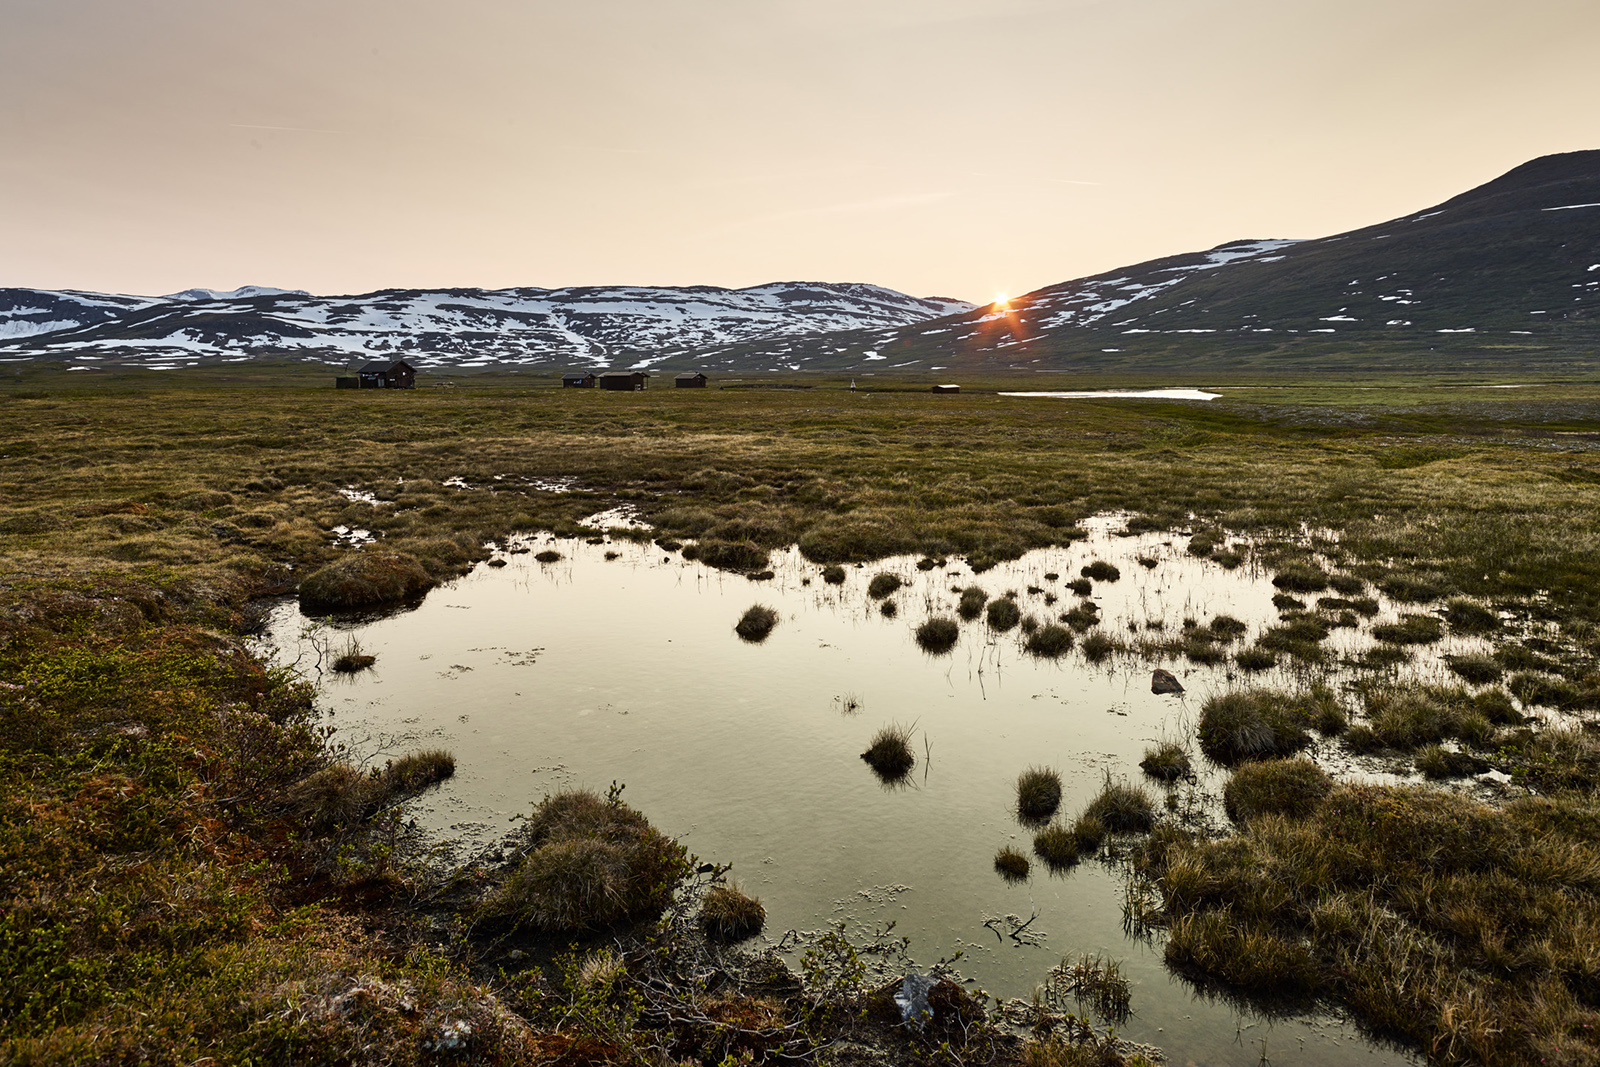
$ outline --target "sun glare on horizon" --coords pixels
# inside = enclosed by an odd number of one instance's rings
[[[997,293],[993,301],[993,307],[1003,310],[1009,306],[1009,298],[1007,294],[1003,293]]]

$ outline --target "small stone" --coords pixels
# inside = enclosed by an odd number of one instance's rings
[[[1151,691],[1155,694],[1179,694],[1185,691],[1178,679],[1171,673],[1163,669],[1154,669],[1152,676]]]

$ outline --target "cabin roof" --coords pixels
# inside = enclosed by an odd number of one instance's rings
[[[379,373],[397,369],[414,370],[411,366],[401,359],[390,359],[386,360],[371,360],[360,368],[359,373]]]

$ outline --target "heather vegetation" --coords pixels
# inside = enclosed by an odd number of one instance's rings
[[[754,922],[751,906],[702,884],[707,907],[684,913],[691,858],[614,795],[564,794],[539,804],[515,858],[443,876],[419,857],[402,805],[457,770],[449,752],[397,753],[367,762],[342,749],[303,685],[254,661],[243,644],[256,596],[294,593],[319,614],[403,609],[525,530],[593,537],[580,518],[626,504],[655,528],[613,536],[662,540],[714,566],[760,574],[773,551],[794,544],[837,587],[851,565],[909,552],[986,567],[1082,535],[1077,522],[1101,511],[1127,511],[1145,530],[1198,531],[1187,550],[1197,566],[1256,566],[1276,584],[1284,614],[1252,640],[1224,616],[1177,633],[1096,642],[1095,660],[1174,651],[1193,664],[1281,673],[1198,699],[1197,750],[1227,772],[1227,829],[1184,822],[1139,787],[1114,779],[1072,823],[1056,814],[1031,843],[1051,871],[1133,850],[1159,901],[1141,918],[1164,930],[1167,961],[1210,992],[1329,1004],[1443,1062],[1582,1064],[1599,1057],[1600,936],[1600,744],[1589,726],[1600,703],[1600,469],[1590,448],[1600,425],[1589,386],[1532,387],[1509,397],[1414,382],[1374,393],[1295,380],[1207,405],[1009,402],[971,386],[958,396],[837,391],[578,395],[501,377],[407,395],[340,393],[288,370],[240,382],[214,370],[166,379],[32,375],[0,385],[0,1028],[5,1062],[431,1062],[460,1037],[478,1062],[776,1062],[825,1045],[872,1003],[845,945],[820,945],[810,985],[755,979],[722,957],[702,970],[714,988],[687,995],[661,960],[690,960]],[[1065,662],[1104,630],[1088,606],[1018,620],[976,588],[951,617],[927,618],[903,595],[904,622],[931,653],[1018,627],[1032,656]],[[1425,686],[1388,673],[1455,635],[1479,641]],[[1391,787],[1328,777],[1328,752],[1441,782]],[[1058,1036],[1025,1049],[950,1023],[1004,1061],[1079,1062]],[[1189,780],[1188,745],[1167,741],[1147,753],[1145,771],[1162,784]],[[1331,635],[1371,619],[1379,645],[1342,664]],[[660,951],[599,954],[593,931],[644,931]],[[1050,587],[1082,596],[1121,577],[1108,564]],[[1511,780],[1507,791],[1450,786],[1491,767]],[[1028,858],[1012,848],[994,857],[1002,874],[1027,878]],[[1316,684],[1337,666],[1363,679],[1339,691]],[[508,937],[538,962],[505,967]],[[1377,593],[1404,607],[1378,619]]]

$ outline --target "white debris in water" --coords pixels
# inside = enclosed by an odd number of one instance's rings
[[[600,530],[612,529],[649,530],[654,528],[639,518],[637,506],[629,504],[623,504],[614,508],[599,512],[578,520],[578,526]]]
[[[1558,211],[1600,207],[1600,202],[1595,203],[1591,203],[1568,205],[1544,208],[1543,211]]]

